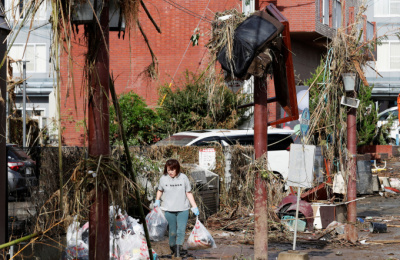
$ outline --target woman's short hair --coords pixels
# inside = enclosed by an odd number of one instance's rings
[[[169,159],[166,163],[164,169],[164,173],[162,174],[166,175],[168,174],[167,169],[168,168],[172,170],[176,170],[176,173],[179,174],[180,172],[180,165],[178,161],[179,160],[173,159]]]

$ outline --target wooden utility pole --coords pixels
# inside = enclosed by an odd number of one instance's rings
[[[6,83],[7,75],[7,67],[5,62],[0,68],[0,76],[1,80],[0,85],[1,97],[4,102],[0,102],[0,169],[0,210],[0,244],[3,244],[9,241],[8,234],[8,190],[7,186],[8,180],[7,161],[6,150],[6,105],[7,81]],[[4,14],[0,14],[0,53],[4,56],[7,51],[7,45],[5,40],[10,30],[7,24],[4,19]]]
[[[87,64],[89,71],[89,99],[88,103],[89,109],[88,118],[89,138],[88,142],[89,156],[94,157],[106,157],[110,154],[109,141],[109,108],[108,104],[109,86],[109,54],[108,50],[109,42],[109,0],[104,0],[104,5],[100,14],[100,24],[98,24],[94,18],[93,27],[93,31],[89,32],[88,47],[89,63]],[[96,185],[93,201],[90,209],[89,228],[89,259],[94,260],[109,260],[109,213],[108,190],[104,187]],[[95,67],[91,68],[92,64]]]
[[[267,189],[265,180],[263,180],[261,174],[257,172],[255,184],[255,192],[254,196],[255,202],[254,208],[255,214],[255,232],[254,245],[255,259],[268,259],[268,216]],[[267,97],[267,89],[266,78],[260,78],[254,77],[254,137],[255,159],[258,159],[267,153],[267,147],[268,139],[267,141],[268,120]]]

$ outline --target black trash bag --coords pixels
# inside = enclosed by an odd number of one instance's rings
[[[257,11],[237,27],[235,31],[233,43],[232,60],[227,57],[226,46],[222,48],[218,55],[218,59],[223,69],[230,73],[233,71],[234,76],[238,78],[243,78],[246,74],[254,58],[258,55],[259,51],[264,49],[266,45],[276,38],[284,29],[284,25],[267,13],[263,11]]]

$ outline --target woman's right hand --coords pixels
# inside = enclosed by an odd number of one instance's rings
[[[156,207],[160,207],[160,200],[155,200],[154,205],[153,203],[154,209]]]

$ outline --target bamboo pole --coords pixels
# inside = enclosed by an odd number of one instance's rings
[[[56,55],[56,62],[55,71],[57,76],[56,83],[56,88],[57,108],[58,118],[57,122],[58,130],[58,141],[59,171],[59,175],[60,195],[59,207],[60,209],[61,215],[62,217],[64,213],[63,200],[63,188],[64,184],[63,182],[62,159],[62,140],[61,117],[61,101],[60,94],[61,96],[60,83],[60,66],[59,55]],[[53,7],[53,10],[59,10],[60,6],[58,0]],[[61,36],[58,34],[58,30],[56,30],[55,33],[55,38],[57,39]],[[55,20],[56,24],[58,20],[58,12],[53,12],[53,15],[56,15],[56,22]],[[55,48],[57,51],[59,47],[58,45],[59,41],[55,41]]]
[[[11,246],[17,244],[31,239],[39,236],[43,234],[43,232],[38,232],[40,233],[36,233],[23,237],[20,238],[4,244],[0,245],[0,250]]]
[[[125,154],[127,158],[128,167],[127,168],[128,174],[132,179],[134,183],[137,183],[136,179],[136,175],[134,171],[133,172],[133,167],[127,142],[124,130],[122,123],[122,119],[119,105],[114,86],[114,81],[113,83],[112,78],[110,75],[110,92],[111,94],[116,116],[118,122],[118,126],[124,146]],[[136,198],[139,204],[139,209],[145,233],[146,241],[147,243],[150,260],[154,260],[153,259],[152,249],[148,230],[142,203],[140,198],[140,194],[139,189],[136,188],[135,191]]]

